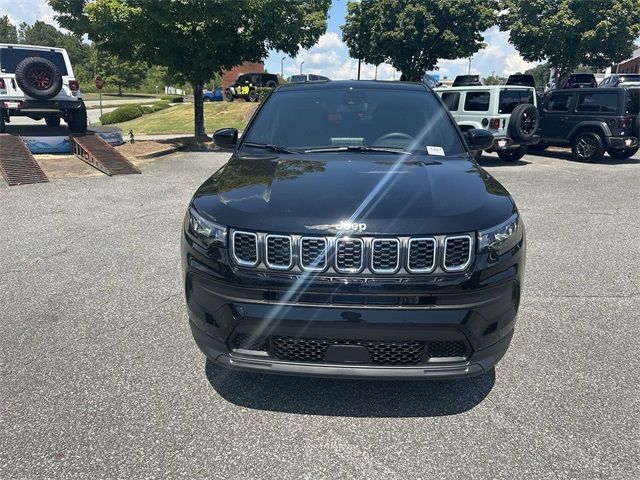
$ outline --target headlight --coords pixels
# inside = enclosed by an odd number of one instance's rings
[[[493,228],[478,232],[478,248],[480,253],[489,252],[494,252],[500,255],[510,250],[521,240],[523,227],[517,212],[505,222]]]
[[[213,222],[205,218],[190,207],[187,213],[189,220],[189,231],[206,247],[212,246],[227,247],[227,227]]]

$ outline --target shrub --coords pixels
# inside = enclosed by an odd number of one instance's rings
[[[165,94],[167,95],[163,95],[159,98],[164,101],[168,101],[172,103],[181,103],[185,100],[184,99],[181,95],[177,95]]]
[[[266,87],[258,87],[257,86],[256,91],[258,93],[259,99],[260,102],[264,101],[265,98],[270,94],[273,89],[274,88]]]
[[[117,108],[113,111],[109,113],[103,114],[100,119],[102,124],[104,125],[123,122],[137,118],[143,115],[144,111],[140,105],[132,104],[134,105],[125,105]]]
[[[153,113],[170,107],[170,102],[166,101],[160,101],[162,102],[157,102],[151,105],[151,108],[153,109]]]

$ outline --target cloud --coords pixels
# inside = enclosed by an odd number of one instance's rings
[[[18,25],[23,22],[30,24],[36,23],[34,21],[40,20],[58,27],[54,19],[55,12],[45,0],[0,0],[0,12],[7,15],[13,24]]]

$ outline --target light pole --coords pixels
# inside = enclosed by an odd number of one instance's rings
[[[470,55],[469,59],[468,68],[468,74],[470,74],[471,62],[472,58]]]
[[[300,65],[300,74],[302,75],[303,68],[303,64],[306,62],[302,61]]]
[[[282,57],[281,62],[281,77],[284,78],[283,69],[284,60],[288,57],[284,56],[286,57]]]

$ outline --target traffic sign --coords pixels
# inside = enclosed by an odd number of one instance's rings
[[[104,85],[104,80],[99,75],[95,77],[95,82],[96,88],[101,91]]]

